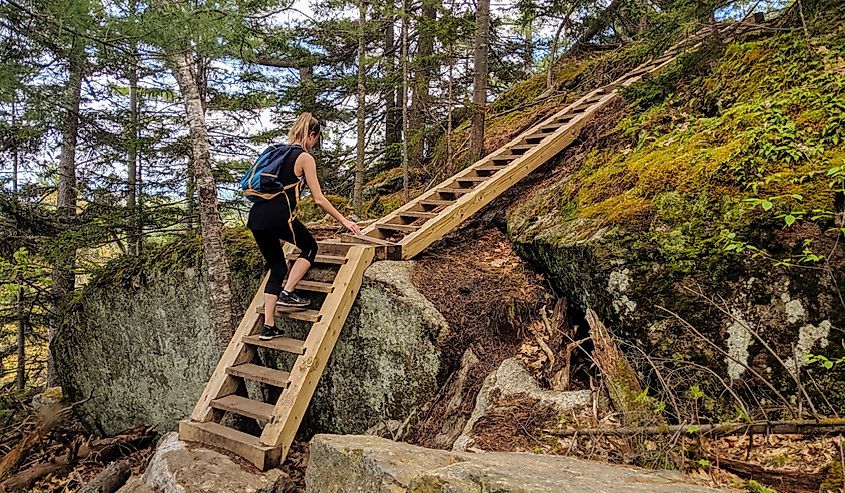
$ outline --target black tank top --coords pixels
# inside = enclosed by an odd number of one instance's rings
[[[283,228],[287,230],[289,226],[287,221],[291,213],[289,206],[294,207],[297,199],[297,187],[291,187],[269,201],[254,203],[250,210],[247,223],[247,227],[252,230],[278,230]],[[282,164],[280,176],[281,181],[285,186],[293,184],[302,179],[295,174],[295,163],[300,154],[305,152],[300,145],[294,145]]]

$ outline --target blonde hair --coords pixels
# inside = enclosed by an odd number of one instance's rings
[[[303,112],[294,123],[288,134],[288,140],[290,144],[298,143],[300,144],[304,144],[311,133],[320,134],[321,124],[310,112]]]

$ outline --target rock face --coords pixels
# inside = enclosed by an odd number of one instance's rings
[[[842,352],[831,338],[831,328],[845,323],[845,310],[837,307],[836,288],[829,275],[815,271],[774,269],[760,262],[712,252],[700,255],[696,268],[670,261],[653,251],[642,233],[627,232],[623,227],[594,229],[594,225],[572,221],[561,231],[538,230],[543,218],[533,218],[526,222],[514,213],[511,225],[516,248],[528,261],[547,274],[556,291],[575,303],[581,310],[594,309],[617,337],[660,359],[703,365],[721,375],[724,381],[741,386],[743,381],[755,381],[744,366],[751,366],[778,388],[797,394],[790,374],[799,365],[806,366],[805,355],[810,353],[836,357]],[[836,406],[845,407],[845,386],[835,372],[822,372],[814,377],[824,380]],[[675,241],[694,241],[683,237],[680,215],[658,212],[652,227],[678,233]],[[724,418],[733,413],[733,402],[708,400],[709,411]],[[722,385],[704,374],[696,374],[691,381],[709,382],[706,394],[720,394]],[[766,341],[785,363],[785,368],[762,346],[755,333]],[[677,314],[702,334],[698,336],[682,322],[657,307],[663,307]],[[682,392],[689,388],[689,379],[668,383]],[[708,341],[723,349],[729,356],[714,348]]]
[[[499,368],[486,378],[476,399],[476,405],[461,434],[454,443],[453,450],[463,451],[472,445],[472,430],[477,421],[489,411],[497,406],[497,400],[513,396],[525,396],[536,400],[538,406],[548,406],[562,415],[575,408],[589,406],[592,392],[588,390],[578,391],[550,391],[541,389],[522,362],[515,358],[511,358],[502,362]]]
[[[75,307],[75,313],[58,332],[52,348],[68,401],[92,399],[77,408],[87,426],[104,434],[113,434],[139,423],[153,424],[160,431],[174,430],[178,420],[188,416],[217,362],[208,306],[207,288],[193,247],[183,245],[180,249],[150,252],[148,258],[124,261],[130,265],[117,265],[87,286]],[[404,420],[412,408],[427,400],[435,391],[440,356],[433,343],[448,328],[444,319],[409,283],[407,265],[389,262],[373,264],[366,273],[361,293],[344,328],[310,408],[311,424],[322,431],[362,433],[381,418]],[[227,240],[238,306],[241,313],[252,297],[262,274],[262,262],[248,233],[231,234]],[[265,352],[261,355],[269,365],[275,356]]]
[[[311,440],[309,465],[306,474],[307,493],[343,493],[350,492],[385,493],[432,493],[436,492],[467,493],[491,492],[502,493],[582,493],[593,492],[636,493],[701,493],[721,491],[684,483],[680,474],[669,472],[650,472],[563,457],[516,453],[489,453],[477,454],[427,449],[370,436],[351,436],[317,435]]]
[[[807,354],[820,355],[832,361],[845,356],[837,330],[845,325],[842,287],[845,283],[845,251],[842,247],[843,138],[827,139],[825,128],[843,128],[829,116],[835,111],[806,101],[834,101],[833,54],[812,63],[796,48],[798,36],[733,42],[724,51],[706,53],[695,70],[679,61],[658,75],[659,82],[634,85],[612,111],[597,118],[600,131],[585,135],[583,147],[568,150],[559,172],[527,195],[508,215],[508,233],[520,255],[546,274],[557,292],[585,310],[591,307],[638,359],[646,354],[669,375],[667,383],[678,394],[689,391],[691,381],[701,387],[707,418],[730,419],[737,413],[724,388],[735,387],[758,418],[772,401],[795,408],[799,394],[806,393],[803,404],[829,416],[845,411],[845,365],[826,369],[818,362],[807,368]],[[839,46],[843,10],[832,16],[816,16],[807,32],[819,46]],[[791,140],[780,150],[794,158],[767,152],[768,142],[755,137],[765,129],[774,132],[770,138]],[[797,75],[786,87],[762,75],[774,70]],[[796,388],[810,370],[819,390]],[[649,383],[653,390],[664,386],[654,378]],[[776,120],[783,125],[776,130],[766,122]],[[803,129],[794,139],[787,128]],[[793,377],[799,368],[805,373],[802,380]]]
[[[332,430],[337,433],[362,433],[380,420],[393,419],[403,421],[414,407],[419,407],[436,393],[440,356],[434,342],[446,335],[449,326],[436,308],[414,288],[409,278],[412,262],[383,261],[372,264],[366,271],[364,282],[317,389],[306,418],[312,431]],[[266,365],[286,368],[289,363],[279,352],[261,351]],[[302,325],[289,327],[296,338]]]
[[[288,479],[276,468],[262,474],[256,474],[246,471],[228,457],[217,452],[204,449],[190,449],[185,443],[180,441],[176,433],[169,433],[162,438],[143,476],[132,477],[118,492],[123,493],[154,493],[234,492],[255,493],[272,493],[281,487]]]

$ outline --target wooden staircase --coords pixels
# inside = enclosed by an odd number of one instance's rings
[[[351,244],[323,243],[314,264],[323,272],[333,272],[332,282],[311,280],[301,281],[297,289],[325,295],[318,307],[311,309],[292,309],[279,307],[277,314],[312,324],[304,341],[285,337],[262,341],[256,335],[263,323],[263,290],[267,280],[266,275],[189,418],[179,423],[180,438],[225,449],[243,457],[262,470],[276,465],[285,458],[310,400],[361,285],[364,271],[374,259],[376,248]],[[261,347],[296,355],[295,362],[288,372],[255,364],[256,352]],[[227,412],[264,422],[262,435],[256,436],[228,427],[221,423]],[[281,394],[274,404],[244,397],[245,381],[258,382],[281,390]],[[296,258],[291,247],[286,245],[286,255],[291,262]]]
[[[366,268],[376,259],[410,259],[572,143],[586,124],[619,95],[619,88],[632,84],[670,63],[683,49],[696,49],[708,33],[701,32],[671,48],[662,56],[640,66],[608,85],[594,90],[522,133],[506,145],[364,229],[361,235],[343,235],[340,240],[320,242],[314,270],[329,274],[330,278],[304,279],[297,287],[298,291],[311,292],[319,300],[318,307],[307,309],[278,309],[277,314],[312,324],[304,340],[283,337],[261,342],[256,335],[263,322],[263,290],[267,277],[263,281],[190,416],[179,424],[180,438],[224,449],[241,456],[262,470],[275,466],[284,460],[358,291]],[[288,372],[256,364],[258,347],[295,355],[295,360]],[[282,391],[275,403],[246,397],[247,382],[257,382]],[[243,432],[225,425],[227,414],[235,414],[264,424],[260,435]],[[289,244],[284,250],[289,262],[298,256]],[[724,28],[740,31],[742,24]]]

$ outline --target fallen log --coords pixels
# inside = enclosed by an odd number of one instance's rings
[[[131,469],[125,462],[114,462],[102,471],[91,481],[79,490],[79,493],[114,493],[125,484],[131,474]]]
[[[809,435],[840,434],[845,433],[845,419],[831,419],[822,421],[806,420],[741,423],[722,423],[699,425],[690,424],[646,426],[634,426],[611,428],[592,428],[557,430],[551,429],[543,430],[547,434],[557,436],[603,436],[607,435],[620,436],[651,435],[661,435],[683,433],[694,435],[707,435],[718,436],[740,434],[776,434]]]
[[[779,491],[798,493],[815,493],[819,491],[824,478],[823,474],[800,471],[785,471],[768,469],[758,465],[731,459],[716,457],[709,461],[721,469],[734,473],[746,480],[754,480]]]

